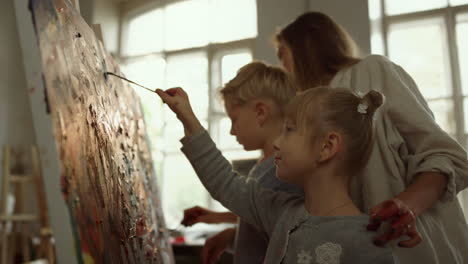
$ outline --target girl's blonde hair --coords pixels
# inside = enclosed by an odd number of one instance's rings
[[[224,101],[228,101],[236,105],[242,105],[252,100],[259,99],[272,99],[278,107],[281,114],[284,110],[289,101],[295,96],[296,90],[294,83],[286,72],[280,68],[268,65],[262,62],[252,62],[239,69],[236,76],[226,84],[220,91],[221,96]]]
[[[360,61],[358,47],[347,31],[328,16],[319,12],[307,12],[299,17],[276,34],[275,39],[277,45],[286,45],[292,52],[294,70],[293,75],[301,90],[312,88],[321,85],[328,85],[337,72],[348,66],[352,65]]]
[[[316,138],[325,135],[329,130],[335,130],[343,134],[345,145],[345,169],[350,171],[352,174],[357,173],[362,170],[368,161],[374,140],[374,116],[376,111],[384,102],[384,96],[380,93],[376,91],[371,91],[362,97],[356,95],[348,89],[340,88],[332,88],[325,86],[321,86],[303,92],[290,101],[286,111],[286,116],[296,125],[299,130]]]

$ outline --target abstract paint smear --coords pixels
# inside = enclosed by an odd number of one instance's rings
[[[103,72],[109,71],[121,74],[118,66],[96,38],[93,32],[68,0],[32,0],[30,5],[40,50],[43,67],[43,77],[46,90],[45,98],[48,103],[48,110],[53,120],[54,132],[59,150],[61,167],[62,189],[66,201],[69,207],[71,221],[74,228],[79,263],[173,263],[173,256],[164,222],[151,156],[139,99],[130,86],[116,78],[105,78]]]

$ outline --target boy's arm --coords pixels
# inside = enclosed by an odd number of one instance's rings
[[[213,197],[220,202],[227,208],[247,222],[264,229],[267,233],[271,234],[275,223],[280,215],[286,208],[289,202],[296,200],[295,196],[291,196],[284,193],[276,193],[270,190],[261,188],[255,181],[249,181],[235,172],[230,164],[216,147],[214,143],[207,133],[203,128],[191,109],[187,94],[180,88],[175,88],[165,91],[157,90],[157,93],[162,99],[175,113],[180,121],[183,123],[186,136],[182,141],[183,146],[182,150],[191,163],[195,170],[201,181]]]
[[[204,208],[199,206],[196,206],[191,208],[184,210],[184,215],[183,219],[181,223],[186,226],[191,226],[197,223],[207,223],[211,224],[226,223],[237,223],[238,216],[231,212],[215,212]]]

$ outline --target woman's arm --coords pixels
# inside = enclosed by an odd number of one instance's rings
[[[376,223],[398,216],[399,220],[392,224],[392,235],[386,234],[381,237],[384,242],[398,237],[403,234],[411,234],[411,240],[402,246],[414,246],[420,239],[416,231],[414,222],[416,217],[435,205],[439,201],[450,201],[456,198],[456,194],[468,185],[468,165],[465,151],[461,146],[439,127],[435,121],[432,113],[413,79],[400,67],[381,56],[371,56],[367,70],[361,78],[367,78],[368,86],[372,89],[381,89],[387,99],[383,109],[404,140],[408,150],[408,155],[403,158],[407,168],[407,175],[402,175],[407,188],[395,197],[395,201],[389,200],[374,207],[371,211],[373,217],[370,225],[374,229]]]
[[[423,172],[416,176],[414,182],[406,188],[403,192],[395,197],[406,203],[416,216],[420,215],[422,213],[433,206],[443,195],[446,191],[447,185],[447,176],[437,172]]]
[[[412,208],[419,214],[430,206],[423,204],[427,202],[434,202],[435,196],[442,201],[450,201],[456,198],[456,194],[468,186],[468,165],[466,151],[435,122],[433,115],[414,81],[402,68],[381,56],[370,56],[364,69],[358,73],[359,85],[372,89],[380,90],[386,96],[386,101],[381,110],[382,114],[388,116],[391,122],[403,139],[408,150],[407,156],[402,157],[407,167],[407,175],[402,175],[405,185],[409,188],[408,192],[402,193],[402,198],[411,203],[415,203]],[[427,200],[412,197],[416,194],[426,196]],[[445,177],[445,185],[440,184],[444,182],[443,177]]]
[[[375,238],[374,243],[379,246],[385,245],[388,241],[399,238],[403,235],[408,235],[410,239],[398,242],[400,247],[413,247],[420,243],[422,239],[416,227],[415,218],[434,205],[440,198],[444,192],[447,182],[447,178],[439,173],[427,172],[416,176],[416,181],[394,198],[383,202],[371,209],[371,218],[368,226],[368,230],[377,230],[383,221],[392,221],[390,230]]]

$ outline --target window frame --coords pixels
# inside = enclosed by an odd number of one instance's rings
[[[455,137],[460,144],[466,148],[468,133],[465,133],[465,127],[464,116],[464,104],[463,99],[468,97],[463,95],[462,88],[461,75],[456,37],[456,17],[460,14],[468,14],[468,4],[457,6],[450,6],[429,10],[392,15],[386,15],[385,8],[385,0],[379,0],[381,17],[380,30],[383,42],[383,52],[385,56],[389,57],[389,43],[388,39],[389,29],[393,24],[405,23],[428,19],[442,19],[445,23],[445,30],[446,34],[444,41],[448,48],[449,69],[452,89],[452,95],[448,97],[438,97],[427,101],[435,101],[449,98],[453,101],[454,107],[455,131]]]
[[[455,126],[455,135],[452,135],[464,149],[468,149],[468,132],[465,128],[468,124],[465,124],[465,110],[464,99],[468,98],[468,94],[463,95],[460,64],[460,60],[458,52],[458,45],[456,36],[457,16],[462,15],[468,15],[468,3],[461,5],[451,6],[449,0],[447,0],[447,6],[428,10],[391,15],[386,15],[385,3],[392,0],[376,0],[379,9],[377,17],[371,17],[371,22],[372,34],[381,39],[382,51],[383,55],[389,57],[389,30],[392,25],[401,23],[416,22],[419,20],[434,19],[442,19],[445,25],[445,33],[444,40],[445,44],[448,49],[447,51],[449,63],[449,77],[451,81],[452,91],[452,95],[448,97],[439,97],[428,100],[428,102],[440,100],[444,98],[448,98],[453,101],[453,106]],[[468,220],[468,191],[464,191],[459,194],[460,201]]]
[[[206,130],[213,135],[214,123],[220,121],[223,117],[227,117],[226,113],[216,110],[214,105],[216,98],[217,89],[223,85],[221,82],[222,77],[222,61],[223,56],[240,52],[249,52],[254,59],[255,55],[255,43],[256,37],[226,42],[217,42],[209,43],[205,46],[185,48],[174,50],[165,50],[136,55],[125,55],[124,51],[129,28],[129,24],[132,19],[137,17],[152,10],[163,8],[168,5],[188,0],[164,0],[154,3],[148,3],[142,6],[134,7],[130,11],[123,13],[120,27],[121,29],[119,37],[119,62],[125,64],[149,56],[156,56],[162,58],[167,62],[169,57],[198,52],[206,54],[208,65],[207,73],[208,87],[208,100],[207,125]],[[160,149],[158,154],[162,162],[160,163],[158,174],[161,174],[159,185],[164,186],[164,161],[166,157],[182,155],[178,150],[168,150]],[[214,208],[214,201],[207,192],[206,201],[208,208]],[[229,152],[244,151],[242,148],[220,148],[220,150]],[[170,121],[164,120],[160,131],[164,131]],[[167,79],[162,81],[166,83]]]

